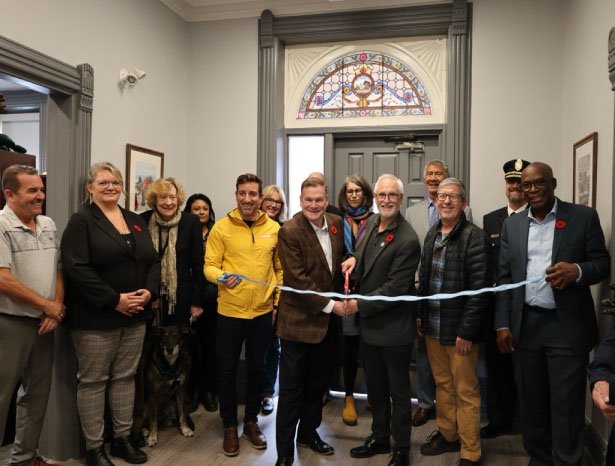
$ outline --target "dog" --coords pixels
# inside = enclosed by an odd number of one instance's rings
[[[157,413],[161,413],[166,403],[174,402],[176,407],[180,430],[185,437],[193,437],[194,431],[187,425],[186,395],[187,381],[191,365],[191,358],[188,350],[184,345],[184,336],[193,331],[187,326],[174,326],[158,326],[153,328],[153,337],[154,341],[152,351],[145,369],[146,390],[147,396],[145,425],[150,428],[144,430],[144,435],[147,439],[147,445],[152,448],[157,444],[158,428]]]

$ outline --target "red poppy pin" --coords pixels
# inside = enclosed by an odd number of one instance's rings
[[[142,230],[140,226],[138,225],[134,225],[134,229],[138,232],[141,232]]]
[[[385,240],[387,243],[391,243],[393,241],[394,237],[394,235],[393,234],[389,234],[385,239]]]
[[[567,222],[563,220],[556,220],[555,224],[555,228],[560,229],[562,229],[566,227],[567,226]]]
[[[333,234],[337,234],[337,228],[334,226],[333,225],[330,229],[331,233]]]

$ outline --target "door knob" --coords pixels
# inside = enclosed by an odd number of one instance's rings
[[[609,283],[609,289],[611,290],[612,296],[611,298],[608,298],[601,300],[601,304],[603,309],[603,313],[609,315],[615,315],[615,296],[612,294],[615,293],[615,284],[611,283],[610,285]]]

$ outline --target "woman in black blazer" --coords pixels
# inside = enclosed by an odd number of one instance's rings
[[[159,285],[160,263],[146,225],[138,215],[122,209],[118,204],[123,184],[121,172],[107,161],[92,165],[88,174],[87,189],[91,202],[81,211],[73,215],[64,233],[61,244],[62,260],[67,283],[67,314],[79,364],[77,398],[78,409],[87,449],[86,464],[92,466],[107,466],[111,464],[105,452],[103,441],[105,398],[112,414],[114,438],[111,447],[111,454],[131,463],[147,462],[146,454],[132,446],[129,440],[134,400],[134,378],[141,353],[145,331],[145,321],[151,316],[150,301],[157,298]]]
[[[157,179],[146,192],[146,203],[152,210],[140,214],[148,227],[155,247],[161,260],[161,276],[159,302],[154,304],[154,325],[185,325],[199,318],[203,312],[203,292],[205,287],[204,266],[204,249],[199,218],[196,215],[180,211],[180,207],[185,200],[185,190],[174,178]]]

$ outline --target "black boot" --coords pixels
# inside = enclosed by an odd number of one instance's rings
[[[128,463],[135,464],[145,463],[147,460],[147,455],[142,451],[134,447],[130,441],[128,436],[124,436],[126,437],[114,438],[111,444],[110,452],[112,456],[121,458]]]
[[[108,458],[105,452],[104,445],[102,445],[94,449],[88,450],[86,453],[86,466],[116,466]]]

